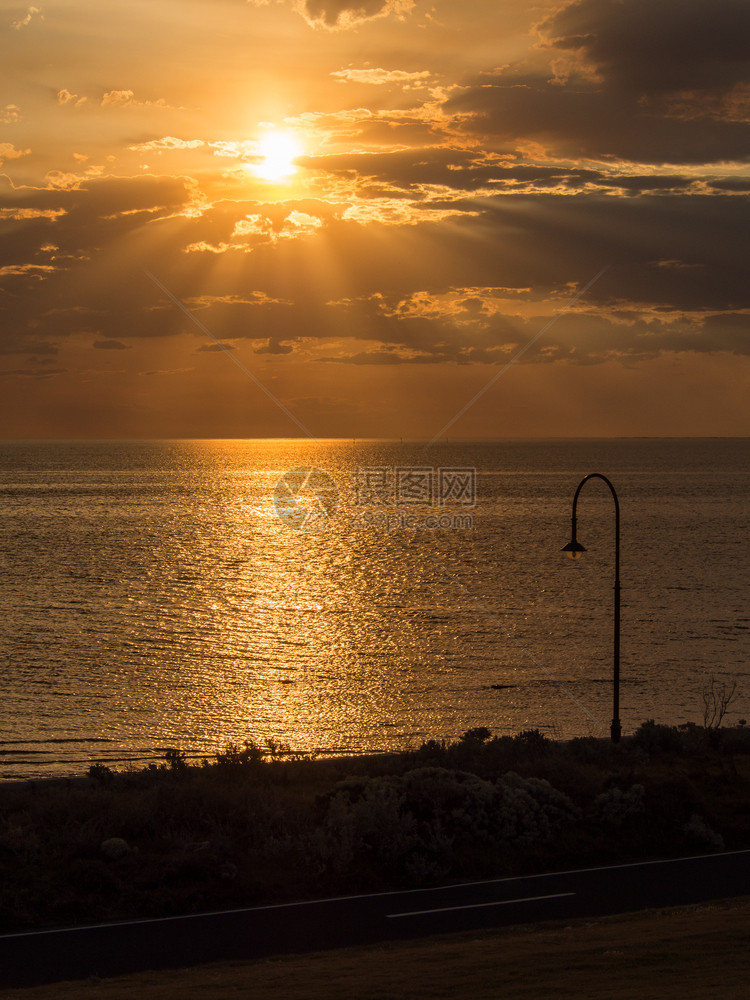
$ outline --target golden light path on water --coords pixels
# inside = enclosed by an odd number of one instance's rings
[[[466,706],[425,704],[425,697],[442,675],[454,673],[466,661],[467,651],[459,649],[451,615],[461,613],[459,593],[450,608],[444,608],[444,584],[413,533],[368,534],[340,530],[348,515],[340,511],[329,527],[313,533],[292,529],[281,521],[273,504],[274,486],[289,467],[282,443],[274,442],[274,463],[255,476],[249,498],[243,475],[237,476],[235,496],[223,496],[221,517],[213,510],[196,512],[194,544],[200,551],[202,606],[193,612],[194,627],[201,630],[206,653],[181,671],[180,682],[161,703],[163,722],[174,728],[182,718],[190,735],[216,741],[219,746],[241,733],[264,732],[299,749],[371,749],[382,746],[383,730],[396,729],[399,740],[426,737],[433,726],[452,731]],[[337,442],[317,463],[345,485],[358,458]],[[185,605],[173,626],[172,640],[179,644]],[[174,554],[167,550],[155,557],[161,566],[175,565]],[[457,684],[452,701],[467,700]],[[289,446],[291,463],[300,445]],[[172,582],[179,587],[180,570]]]

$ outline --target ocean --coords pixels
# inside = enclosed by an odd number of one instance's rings
[[[596,472],[610,478],[621,507],[621,720],[625,734],[647,719],[673,724],[703,720],[702,693],[713,678],[738,687],[725,722],[736,722],[750,713],[750,561],[748,557],[749,439],[602,439],[464,442],[246,440],[5,442],[0,445],[2,632],[0,639],[0,778],[82,774],[93,763],[138,767],[161,759],[169,747],[198,759],[245,740],[282,742],[294,751],[334,754],[401,750],[485,725],[497,736],[535,727],[553,738],[608,734],[612,715],[614,502],[604,482],[586,482],[578,500],[578,538],[588,551],[574,563],[559,551],[569,540],[573,494],[584,475]]]

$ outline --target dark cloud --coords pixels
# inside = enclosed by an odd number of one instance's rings
[[[208,343],[200,346],[196,349],[196,353],[203,352],[217,352],[232,351],[236,349],[233,345],[221,343]]]
[[[346,176],[356,179],[361,191],[374,198],[382,195],[393,197],[399,187],[409,194],[422,185],[438,185],[469,192],[493,182],[557,184],[569,180],[584,180],[602,177],[598,172],[571,171],[564,168],[533,164],[507,163],[487,156],[481,151],[452,147],[434,149],[405,149],[392,152],[362,152],[319,156],[306,158],[306,162],[313,168],[321,168],[332,174]],[[366,187],[368,179],[387,182],[390,186],[381,190]]]
[[[190,182],[181,177],[157,177],[113,178],[88,181],[79,188],[59,189],[26,187],[14,188],[6,176],[0,175],[0,211],[18,215],[0,222],[0,265],[47,265],[53,256],[56,267],[65,266],[131,232],[143,222],[171,215],[188,204],[192,193]],[[58,213],[53,217],[23,218],[29,212]]]
[[[683,91],[725,91],[750,80],[750,5],[744,0],[634,0],[581,0],[565,7],[541,26],[550,44],[560,49],[577,51],[610,86],[636,95]]]
[[[303,333],[306,347],[338,338],[350,341],[353,349],[326,353],[333,360],[355,364],[503,363],[606,264],[610,268],[584,296],[585,312],[557,323],[523,360],[545,362],[561,359],[580,364],[616,357],[634,359],[673,350],[750,352],[743,310],[750,310],[750,289],[746,277],[750,222],[750,198],[743,194],[680,194],[681,174],[671,174],[653,182],[649,174],[623,174],[617,183],[653,193],[624,198],[608,194],[514,193],[445,199],[451,219],[420,221],[417,198],[411,224],[396,228],[382,223],[346,221],[341,205],[325,214],[316,201],[280,203],[224,203],[193,217],[144,218],[136,211],[112,219],[122,205],[151,204],[156,195],[184,198],[186,183],[117,185],[76,193],[74,207],[67,192],[38,192],[41,202],[53,196],[70,209],[45,230],[43,240],[71,250],[57,262],[58,251],[49,251],[50,270],[32,280],[24,272],[5,274],[0,285],[0,353],[50,355],[69,337],[87,333],[98,349],[123,350],[115,345],[198,331],[194,324],[142,273],[145,266],[223,343],[255,342],[258,355],[292,355],[292,345]],[[425,169],[450,175],[449,165],[472,164],[453,150],[446,150],[431,164],[418,161],[415,154],[375,158],[360,168],[407,185]],[[517,181],[565,178],[559,167],[492,163]],[[38,219],[15,220],[7,235],[6,254],[38,240]],[[316,215],[322,224],[305,235],[287,238],[288,217],[294,212]],[[243,219],[259,229],[250,251],[233,233]],[[601,171],[579,171],[577,181],[597,187],[609,178]],[[529,303],[546,302],[537,319],[528,319]],[[41,366],[21,365],[14,371],[29,374]],[[204,344],[196,350],[221,351],[219,344]],[[204,243],[215,248],[201,252],[190,248]],[[502,308],[492,305],[491,296],[506,301]]]
[[[713,179],[709,181],[711,188],[717,191],[723,191],[743,193],[750,192],[750,179],[734,178],[726,178],[722,179]]]
[[[565,7],[539,26],[543,41],[550,53],[550,65],[533,71],[511,66],[485,74],[446,101],[447,112],[469,116],[462,124],[466,131],[480,133],[493,142],[539,141],[555,156],[598,159],[616,158],[653,163],[700,163],[750,159],[750,139],[748,135],[747,85],[750,80],[750,6],[743,0],[722,0],[709,4],[702,0],[581,0]],[[573,61],[567,66],[552,65],[563,52]]]
[[[631,193],[665,190],[674,191],[684,190],[696,184],[696,176],[689,174],[663,174],[627,173],[619,166],[609,171],[522,161],[520,156],[509,160],[473,149],[464,149],[450,146],[436,149],[411,149],[392,152],[365,152],[308,157],[305,162],[312,167],[356,180],[358,193],[367,198],[388,197],[423,198],[422,189],[428,186],[440,186],[469,194],[493,186],[497,190],[521,191],[554,189],[583,190],[590,186],[615,189]]]
[[[0,355],[5,354],[22,354],[47,355],[56,356],[59,352],[59,348],[55,345],[51,343],[32,340],[25,336],[19,336],[18,338],[10,340],[6,338],[0,338]]]
[[[635,96],[622,94],[590,82],[562,86],[542,76],[518,81],[502,72],[486,78],[448,100],[445,108],[449,113],[472,114],[461,126],[466,133],[478,133],[491,142],[522,143],[532,140],[541,144],[553,155],[576,159],[619,159],[649,163],[702,163],[732,160],[746,161],[750,156],[750,137],[745,123],[701,117],[671,117],[639,102]]]
[[[132,348],[116,340],[103,340],[99,341],[95,341],[92,345],[93,349],[104,350],[113,350],[117,351],[130,349]]]
[[[281,343],[278,339],[271,338],[266,345],[260,347],[255,349],[254,353],[259,354],[265,354],[278,355],[291,354],[294,346]]]
[[[396,353],[384,351],[374,351],[370,352],[360,352],[353,355],[337,357],[324,357],[318,360],[325,363],[339,363],[361,365],[395,365],[404,363],[404,359]]]
[[[67,372],[66,368],[55,368],[44,367],[40,368],[32,368],[0,370],[0,377],[15,377],[37,379],[47,379]]]
[[[590,366],[613,360],[628,362],[650,360],[664,353],[690,352],[708,354],[719,351],[739,355],[749,355],[748,334],[750,326],[747,315],[730,316],[718,315],[695,318],[652,318],[635,314],[625,318],[592,311],[582,311],[559,319],[554,329],[537,340],[538,333],[548,325],[549,317],[541,315],[527,319],[514,317],[514,343],[507,344],[508,318],[491,319],[469,338],[461,331],[447,324],[443,325],[441,341],[431,350],[406,353],[402,351],[367,351],[318,359],[326,363],[381,366],[450,363],[461,365],[504,365],[512,361],[525,365],[549,364],[562,361],[575,366]],[[403,337],[408,340],[408,322],[404,322]]]
[[[42,188],[25,186],[14,187],[7,176],[0,175],[0,209],[58,209],[68,214],[79,216],[81,221],[92,218],[111,218],[119,213],[153,212],[163,214],[166,210],[184,206],[190,199],[190,184],[185,178],[149,175],[136,177],[89,179],[82,179],[73,186],[65,188],[50,187]]]

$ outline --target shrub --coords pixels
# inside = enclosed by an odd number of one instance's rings
[[[229,744],[224,752],[217,752],[215,756],[215,763],[221,768],[228,768],[235,769],[239,768],[256,767],[264,762],[266,758],[266,752],[257,744],[253,741],[244,741],[242,745],[236,744]],[[206,765],[210,766],[209,762],[205,761]]]
[[[646,811],[645,798],[645,787],[641,784],[634,784],[628,790],[623,792],[619,787],[614,787],[598,795],[594,801],[592,809],[592,815],[596,822],[600,822],[612,827],[621,827],[630,821],[642,815]]]
[[[336,792],[327,799],[327,807],[320,836],[316,840],[317,853],[327,868],[338,874],[347,873],[365,861],[376,866],[397,867],[414,845],[414,820],[402,812],[403,795],[396,782],[388,777],[343,782]]]
[[[684,741],[679,730],[674,727],[655,723],[654,719],[650,719],[640,725],[633,735],[632,740],[633,745],[641,748],[650,754],[668,752],[680,752],[683,748]]]
[[[544,779],[522,778],[511,771],[495,783],[462,770],[423,766],[397,776],[343,782],[334,796],[328,799],[324,825],[327,837],[317,844],[331,870],[339,874],[375,867],[385,875],[404,873],[415,883],[470,871],[476,863],[486,871],[489,859],[503,857],[526,847],[547,843],[555,833],[574,821],[580,813],[569,798]]]
[[[102,785],[110,785],[114,779],[115,773],[112,769],[102,764],[94,764],[89,767],[87,775]]]
[[[164,756],[168,766],[172,771],[179,772],[184,772],[188,767],[185,755],[178,749],[170,748],[172,749],[167,749]]]
[[[708,825],[703,817],[694,813],[683,827],[683,831],[688,841],[697,846],[709,850],[724,850],[724,838]]]
[[[487,727],[476,727],[465,732],[461,738],[461,742],[468,745],[473,746],[484,743],[491,738],[492,733]]]
[[[543,756],[547,754],[551,751],[553,742],[537,729],[530,729],[517,734],[514,738],[514,742],[517,748],[521,750],[526,754],[533,757]]]
[[[500,836],[507,844],[516,843],[526,846],[538,845],[549,840],[552,835],[577,818],[579,811],[567,795],[553,787],[546,779],[532,778],[522,778],[514,772],[508,772],[497,784],[501,794],[500,821]]]

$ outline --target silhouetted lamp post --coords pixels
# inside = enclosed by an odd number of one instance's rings
[[[570,559],[577,560],[586,550],[577,540],[577,526],[576,513],[578,497],[584,484],[594,478],[603,480],[611,491],[615,506],[615,562],[614,585],[614,655],[613,678],[613,716],[611,726],[611,740],[615,743],[619,742],[621,735],[621,727],[619,714],[620,622],[620,599],[619,554],[620,525],[619,502],[615,489],[607,477],[598,473],[593,473],[584,477],[577,487],[573,500],[571,541],[561,549]]]

